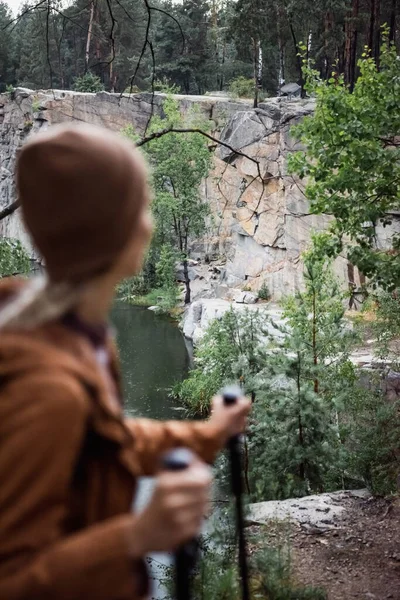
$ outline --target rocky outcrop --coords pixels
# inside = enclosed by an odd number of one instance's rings
[[[232,288],[255,294],[264,285],[274,301],[302,287],[302,266],[300,255],[310,242],[311,232],[326,228],[330,217],[312,215],[302,191],[302,183],[287,173],[288,155],[300,147],[290,132],[291,126],[314,111],[313,100],[270,99],[253,110],[247,101],[235,101],[219,96],[175,96],[182,112],[187,113],[193,105],[209,121],[211,130],[229,147],[210,144],[210,151],[214,152],[213,169],[201,188],[204,201],[210,204],[211,212],[207,237],[192,242],[191,256],[204,262],[217,260],[218,272],[209,277],[193,272],[196,282],[196,296],[234,298]],[[36,92],[19,88],[11,94],[0,95],[0,209],[8,205],[15,197],[13,178],[16,153],[26,137],[52,124],[68,121],[85,121],[119,131],[129,125],[142,136],[151,114],[163,115],[164,94],[142,94],[122,95],[106,93],[88,94],[64,91]],[[0,235],[20,238],[28,247],[28,242],[17,213],[0,222]],[[346,286],[350,280],[356,287],[360,283],[357,271],[342,257],[335,262],[335,271]],[[392,226],[377,231],[378,244],[388,248],[393,231],[400,231],[400,216],[394,215]]]
[[[256,292],[265,284],[274,300],[291,293],[302,286],[302,265],[299,256],[309,243],[312,231],[326,228],[330,218],[310,214],[309,207],[302,191],[302,183],[287,173],[287,161],[290,153],[300,149],[289,129],[303,117],[312,113],[314,109],[314,101],[288,101],[273,98],[256,109],[237,111],[229,120],[221,133],[221,140],[234,148],[238,148],[250,158],[235,153],[223,146],[217,149],[213,177],[206,182],[206,197],[211,206],[217,235],[209,238],[207,251],[226,256],[226,266],[222,281],[230,287],[244,287]],[[345,283],[348,277],[347,262],[340,258],[335,265],[337,274]]]
[[[66,122],[81,121],[106,127],[115,131],[120,131],[129,126],[140,135],[144,134],[149,118],[153,114],[162,116],[165,95],[144,93],[128,95],[122,95],[103,92],[95,94],[56,90],[50,91],[34,91],[22,88],[18,88],[11,93],[0,94],[0,210],[9,205],[15,198],[14,173],[16,154],[27,137],[54,124]],[[187,113],[193,106],[197,106],[202,116],[210,121],[214,130],[221,130],[226,121],[233,113],[246,107],[246,102],[232,102],[228,98],[187,96],[179,95],[177,99],[182,113]],[[32,250],[18,214],[18,212],[0,222],[0,235],[8,237],[18,237],[28,249]]]
[[[267,331],[273,335],[277,335],[277,330],[273,326],[269,324],[272,319],[278,326],[282,324],[282,311],[279,307],[262,304],[248,304],[232,302],[221,299],[201,299],[192,303],[186,311],[182,325],[183,332],[186,338],[190,339],[196,344],[200,341],[212,321],[219,319],[230,310],[237,312],[241,312],[245,310],[251,310],[262,311],[265,316],[265,324]]]
[[[349,506],[349,500],[354,499],[367,499],[372,497],[369,491],[365,489],[355,490],[341,491],[308,496],[304,497],[279,501],[271,501],[249,504],[249,511],[247,519],[250,524],[265,524],[271,521],[291,521],[313,532],[313,530],[319,530],[321,532],[338,527],[340,522]]]

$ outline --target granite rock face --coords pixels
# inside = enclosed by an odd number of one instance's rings
[[[181,113],[187,113],[193,106],[210,124],[211,131],[226,145],[218,146],[210,141],[210,151],[214,153],[213,167],[201,190],[204,201],[209,203],[211,211],[208,234],[205,238],[192,241],[191,256],[202,261],[217,261],[220,266],[218,273],[208,285],[206,295],[233,297],[229,292],[232,288],[256,294],[263,285],[267,286],[272,299],[276,301],[302,287],[302,267],[300,256],[309,243],[312,232],[324,229],[329,224],[329,217],[312,215],[302,191],[302,182],[287,174],[287,162],[289,154],[300,147],[289,131],[291,126],[314,110],[313,100],[270,99],[254,110],[247,101],[234,101],[222,96],[189,96],[177,95]],[[163,116],[164,95],[143,93],[122,96],[104,92],[89,94],[65,91],[32,91],[19,88],[11,94],[0,95],[0,211],[15,199],[13,176],[16,155],[26,137],[55,123],[81,121],[101,125],[118,132],[130,124],[139,135],[144,134],[151,113]],[[17,212],[0,222],[0,235],[20,238],[29,249],[29,243]],[[346,287],[350,278],[358,286],[360,275],[341,258],[334,263],[336,272]],[[400,215],[394,217],[392,226],[378,231],[378,244],[387,248],[393,231],[400,231]]]
[[[143,135],[151,114],[163,115],[163,105],[166,95],[160,94],[152,95],[148,93],[125,95],[113,94],[102,92],[95,94],[59,90],[47,91],[34,91],[18,87],[13,93],[0,94],[0,211],[17,198],[14,187],[14,171],[17,152],[27,138],[35,133],[52,125],[67,122],[81,121],[106,127],[119,132],[129,125],[140,135]],[[187,113],[192,106],[198,106],[203,117],[211,121],[213,129],[221,129],[227,118],[239,109],[243,109],[247,105],[242,102],[231,102],[226,98],[186,96],[176,96],[182,112]],[[17,211],[10,217],[0,221],[0,235],[19,238],[27,248],[32,251]]]

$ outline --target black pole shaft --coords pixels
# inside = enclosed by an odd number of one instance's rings
[[[236,510],[236,528],[238,540],[239,560],[239,565],[242,593],[242,600],[249,600],[249,585],[246,543],[244,532],[243,501],[242,503],[243,489],[242,464],[242,445],[240,436],[233,436],[228,443],[228,448],[230,457],[231,475],[231,482],[232,492],[235,498]],[[237,399],[241,394],[241,390],[235,386],[223,389],[222,395],[226,406],[231,405],[235,403]]]
[[[190,584],[191,574],[195,564],[197,555],[197,540],[192,540],[177,550],[174,557],[175,569],[175,592],[176,600],[191,600],[191,593]],[[165,455],[163,461],[163,465],[166,470],[175,471],[179,471],[187,468],[193,460],[193,455],[188,449],[180,448],[172,451]]]

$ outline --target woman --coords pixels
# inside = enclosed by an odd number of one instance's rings
[[[230,436],[243,430],[250,403],[244,399],[227,410],[217,397],[210,421],[192,423],[123,419],[120,383],[114,346],[106,325],[107,316],[118,281],[139,272],[152,229],[148,211],[149,196],[145,164],[136,150],[116,135],[87,125],[55,127],[34,137],[22,148],[17,165],[17,185],[25,224],[46,263],[47,278],[25,281],[5,280],[0,287],[0,600],[133,600],[148,596],[148,579],[143,559],[148,552],[172,550],[198,533],[210,485],[210,474],[207,466]],[[188,446],[200,457],[183,473],[159,473],[151,502],[140,516],[130,513],[138,475],[157,475],[162,453],[176,446]]]

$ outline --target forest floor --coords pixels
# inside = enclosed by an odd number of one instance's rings
[[[276,540],[288,540],[291,550],[291,559],[294,579],[299,583],[325,589],[327,593],[327,600],[400,600],[400,498],[395,498],[390,500],[372,497],[367,499],[353,498],[346,499],[346,510],[335,528],[322,531],[315,528],[305,528],[297,523],[270,522],[266,525],[249,527],[269,545],[276,545]]]

